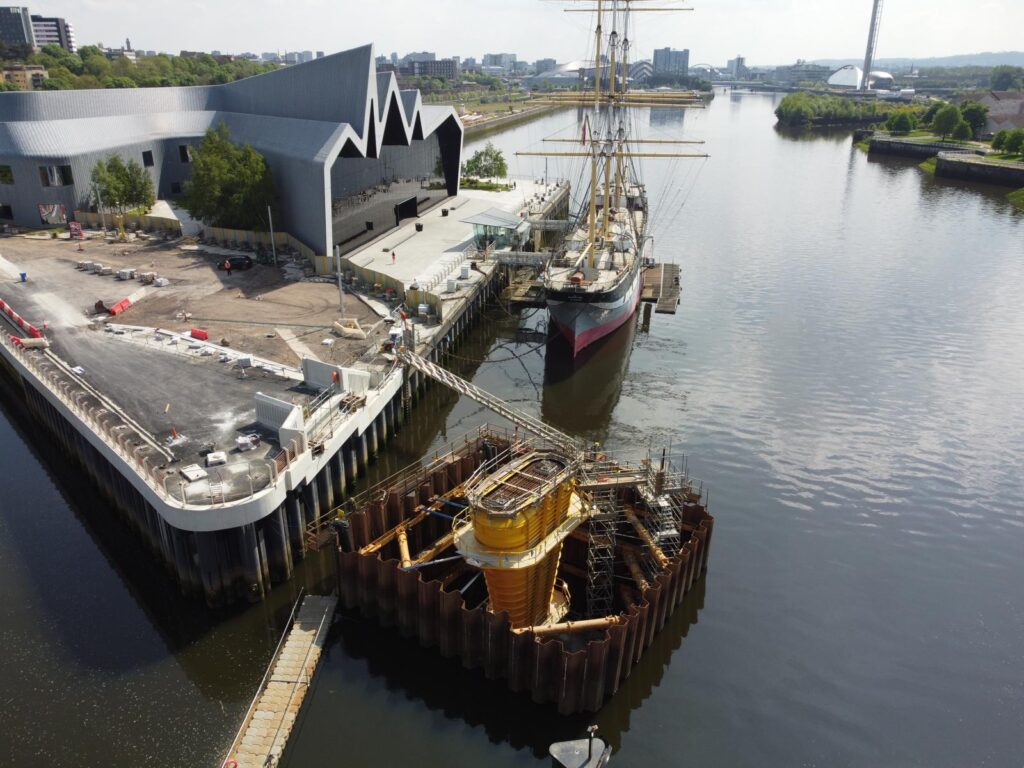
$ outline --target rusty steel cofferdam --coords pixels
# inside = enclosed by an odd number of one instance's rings
[[[486,427],[428,461],[410,467],[352,501],[334,524],[341,604],[453,657],[493,679],[504,679],[512,691],[528,691],[536,703],[552,702],[563,715],[596,710],[617,690],[707,568],[714,521],[707,511],[705,494],[670,457],[651,458],[631,466],[591,450],[570,454],[540,438]]]

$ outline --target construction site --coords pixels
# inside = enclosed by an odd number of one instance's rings
[[[405,366],[484,405],[514,425],[511,429],[485,427],[384,481],[350,501],[329,525],[337,551],[339,600],[345,607],[354,608],[472,668],[482,668],[488,678],[504,678],[512,690],[528,690],[536,702],[553,702],[562,714],[596,710],[614,693],[707,566],[714,521],[707,511],[707,491],[688,477],[685,457],[660,453],[633,464],[621,462],[513,408],[492,395],[411,352],[401,349],[397,355]]]

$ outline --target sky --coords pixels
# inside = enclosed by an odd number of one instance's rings
[[[181,50],[220,51],[227,53],[302,50],[338,51],[371,42],[379,53],[430,50],[440,56],[480,57],[486,52],[513,52],[523,59],[554,58],[561,62],[585,57],[592,23],[591,13],[564,13],[562,8],[590,6],[547,0],[32,0],[31,12],[65,17],[73,24],[79,45],[98,43],[117,48],[129,37],[134,48],[175,53]],[[693,12],[636,14],[634,58],[649,58],[654,47],[690,48],[692,63],[721,64],[740,53],[750,65],[786,64],[800,59],[864,57],[872,0],[692,0]],[[1024,2],[1018,0],[886,0],[877,56],[914,58],[1024,49]],[[643,5],[682,7],[679,0],[647,2]]]

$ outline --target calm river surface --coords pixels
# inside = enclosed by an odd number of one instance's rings
[[[462,373],[559,427],[631,455],[669,441],[688,454],[691,473],[710,485],[716,532],[708,578],[672,620],[622,690],[594,718],[568,720],[353,616],[341,616],[285,763],[293,768],[316,765],[539,766],[549,740],[578,736],[591,719],[617,748],[616,766],[1020,766],[1024,697],[1024,301],[1024,217],[1006,202],[1004,190],[935,181],[907,161],[871,161],[843,135],[788,137],[773,130],[772,96],[723,94],[705,112],[639,112],[638,130],[651,137],[706,138],[712,159],[647,164],[657,256],[683,264],[683,301],[677,316],[654,316],[648,331],[629,325],[602,344],[577,371],[556,363],[560,351],[516,330],[545,326],[542,311],[513,316],[498,308],[460,350]],[[263,672],[298,586],[326,583],[330,565],[314,559],[266,604],[216,616],[176,599],[134,540],[108,520],[91,489],[62,468],[62,461],[6,401],[0,414],[3,497],[0,506],[0,764],[16,766],[213,766],[223,754]],[[435,389],[381,462],[378,472],[396,467],[489,419],[479,406]],[[510,155],[550,135],[575,135],[575,114],[563,112],[491,138]],[[509,159],[512,174],[541,175],[544,162]],[[551,160],[550,177],[569,172]]]

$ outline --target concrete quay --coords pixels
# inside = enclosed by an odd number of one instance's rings
[[[331,332],[341,317],[336,283],[288,281],[271,265],[228,275],[216,269],[217,258],[172,244],[111,245],[88,240],[82,253],[71,242],[7,237],[0,242],[0,298],[42,331],[49,348],[31,348],[24,331],[5,314],[0,314],[0,367],[29,411],[84,470],[187,594],[202,596],[210,606],[263,597],[273,584],[290,579],[296,560],[306,555],[309,532],[340,505],[386,441],[400,428],[426,383],[418,375],[408,376],[386,350],[398,332],[413,340],[418,353],[435,360],[459,341],[503,283],[497,260],[479,255],[465,214],[484,206],[518,216],[536,202],[539,190],[522,184],[515,192],[454,197],[349,255],[342,265],[349,285],[343,319],[359,321],[354,339]],[[380,295],[372,283],[364,296],[356,294],[358,262],[372,256],[385,273],[391,256],[381,257],[384,240],[398,244],[401,272],[391,275],[402,290]],[[169,284],[159,289],[75,269],[84,257],[119,266],[129,263],[167,275]],[[136,296],[129,309],[116,317],[92,314],[97,300],[111,307],[123,294]],[[397,313],[403,301],[429,310],[404,322]],[[457,291],[447,294],[447,275],[456,272]],[[460,267],[465,261],[476,264],[464,280]]]

